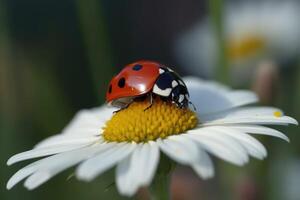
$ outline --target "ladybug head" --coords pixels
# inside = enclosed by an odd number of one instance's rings
[[[109,85],[108,90],[106,94],[106,101],[113,106],[122,107],[127,104],[135,98],[139,96],[143,95],[151,91],[159,74],[159,68],[160,64],[156,62],[150,61],[139,61],[128,65],[123,68],[119,74],[112,78]]]

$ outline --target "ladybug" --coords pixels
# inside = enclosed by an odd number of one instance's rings
[[[189,103],[189,93],[185,84],[178,74],[171,69],[157,62],[151,61],[138,61],[125,66],[119,74],[112,78],[106,96],[106,100],[110,105],[122,108],[126,108],[132,102],[137,98],[150,97],[150,108],[153,102],[153,98],[157,96],[166,101],[169,101],[175,104],[180,108],[187,108]]]

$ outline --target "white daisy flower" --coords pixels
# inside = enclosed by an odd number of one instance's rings
[[[249,91],[239,90],[235,91],[216,83],[201,80],[191,77],[184,79],[190,92],[191,100],[195,105],[197,109],[196,113],[188,109],[181,109],[172,104],[156,100],[151,108],[144,112],[144,108],[148,106],[148,102],[133,102],[128,108],[113,114],[114,109],[106,106],[80,111],[62,133],[51,137],[39,143],[31,150],[14,155],[7,161],[8,166],[27,159],[42,158],[17,171],[7,183],[7,188],[10,189],[25,178],[24,186],[30,190],[36,188],[67,168],[78,165],[75,174],[79,180],[91,181],[110,168],[116,166],[116,173],[115,177],[117,189],[122,195],[131,196],[135,194],[140,187],[150,185],[156,172],[161,152],[176,162],[189,166],[203,179],[214,177],[214,168],[210,154],[236,165],[241,166],[247,163],[250,156],[261,160],[267,156],[267,152],[264,146],[251,135],[259,134],[277,137],[287,141],[290,141],[284,134],[274,129],[262,125],[278,125],[297,124],[296,120],[283,114],[280,109],[268,107],[249,107],[245,105],[257,102],[257,96]]]
[[[249,73],[252,73],[255,66],[262,61],[271,60],[281,64],[289,62],[297,59],[300,46],[299,40],[300,30],[300,24],[298,20],[300,16],[300,6],[299,1],[288,0],[286,1],[277,1],[267,0],[265,1],[245,1],[235,2],[229,1],[225,3],[223,21],[225,43],[228,55],[229,64],[231,68],[231,74],[235,82],[244,82],[249,77]],[[209,77],[213,76],[215,72],[215,68],[218,64],[218,46],[214,30],[209,17],[207,17],[179,36],[175,46],[176,54],[180,62],[184,64],[190,72]],[[248,76],[240,76],[246,74]]]

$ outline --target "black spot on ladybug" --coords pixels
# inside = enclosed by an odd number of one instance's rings
[[[120,88],[124,88],[125,84],[125,78],[123,77],[118,81],[118,85]]]
[[[135,65],[131,68],[135,71],[138,71],[142,69],[144,67],[142,65],[138,64]]]
[[[109,91],[107,92],[112,93],[112,85],[109,86]]]
[[[156,84],[159,88],[163,90],[168,88],[172,88],[172,81],[174,80],[174,76],[170,73],[168,72],[164,72],[166,73],[162,73],[159,77],[156,82]]]

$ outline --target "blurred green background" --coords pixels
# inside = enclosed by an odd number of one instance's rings
[[[0,165],[0,199],[73,199],[127,199],[120,196],[111,184],[113,180],[113,170],[101,176],[91,183],[82,183],[71,176],[73,168],[59,175],[34,191],[28,191],[20,184],[10,191],[5,190],[6,182],[25,162],[10,167],[6,167],[6,160],[15,153],[30,149],[43,138],[59,133],[78,110],[98,106],[104,103],[104,96],[108,80],[126,64],[139,59],[151,59],[167,64],[183,75],[193,75],[226,83],[235,88],[254,89],[261,98],[261,104],[280,107],[290,116],[300,119],[300,70],[299,66],[300,26],[300,9],[298,1],[286,1],[284,6],[282,2],[269,0],[264,1],[178,0],[158,1],[134,0],[126,1],[92,0],[88,1],[80,0],[41,0],[0,0]],[[269,152],[269,157],[264,161],[252,160],[246,167],[240,168],[215,159],[217,175],[214,179],[207,181],[200,180],[186,167],[178,167],[172,177],[172,199],[300,199],[300,146],[297,126],[280,128],[291,138],[291,144],[273,138],[261,137]],[[254,16],[260,17],[258,21]],[[215,50],[210,49],[215,45]]]

